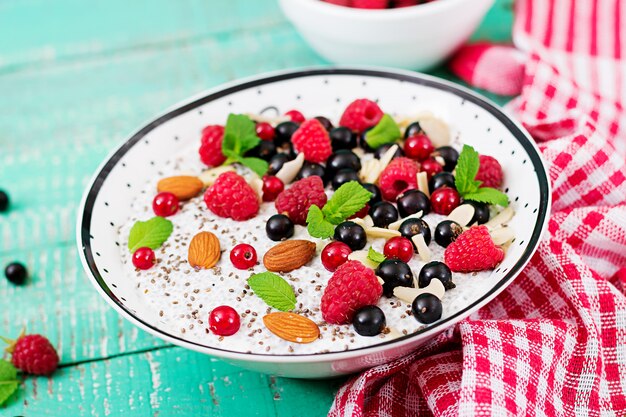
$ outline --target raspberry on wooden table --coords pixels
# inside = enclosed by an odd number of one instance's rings
[[[315,163],[321,163],[325,162],[332,152],[331,140],[328,133],[322,124],[316,119],[310,119],[301,124],[299,128],[293,133],[291,140],[296,151],[304,153],[305,160]]]
[[[444,255],[445,262],[453,272],[475,272],[492,269],[502,261],[504,257],[504,250],[498,246],[495,245],[486,226],[481,225],[472,227],[457,237],[446,249]]]
[[[418,164],[413,160],[406,157],[400,157],[392,160],[386,168],[382,172],[379,179],[379,187],[385,200],[391,201],[395,201],[398,195],[408,190],[417,188],[417,174],[419,170]]]
[[[285,214],[296,224],[305,225],[308,212],[311,205],[315,205],[321,208],[327,203],[327,197],[324,191],[324,185],[322,179],[318,176],[311,176],[295,182],[291,187],[280,193],[275,203],[278,213]]]
[[[200,158],[203,163],[211,167],[221,166],[226,159],[222,152],[222,143],[224,132],[224,127],[220,125],[210,125],[203,128],[201,139],[201,144],[199,151]]]
[[[245,179],[233,171],[221,174],[210,188],[205,192],[204,199],[207,206],[212,212],[219,216],[230,218],[237,221],[247,220],[253,217],[258,213],[259,207],[258,197],[256,193],[245,180]]]
[[[357,99],[348,105],[341,117],[339,125],[360,133],[371,127],[375,126],[383,116],[383,112],[378,105],[378,104],[368,99]]]
[[[486,187],[490,187],[498,189],[502,186],[503,178],[503,172],[500,163],[493,157],[486,155],[479,155],[480,164],[479,169],[475,179],[482,182],[481,186]]]
[[[46,337],[37,334],[21,336],[13,343],[9,346],[8,350],[12,355],[12,364],[17,368],[28,374],[39,375],[49,375],[57,369],[59,362],[59,357],[55,349]]]

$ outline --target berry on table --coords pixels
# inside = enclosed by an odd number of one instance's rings
[[[424,134],[424,133],[419,123],[419,122],[416,121],[408,125],[405,130],[404,137],[406,139],[413,136],[420,134]]]
[[[141,270],[146,270],[152,268],[156,262],[155,252],[151,248],[145,247],[140,247],[133,253],[132,258],[132,262],[135,267]]]
[[[337,190],[345,183],[353,181],[360,182],[360,179],[358,175],[357,171],[350,168],[343,168],[336,172],[332,178],[331,182],[333,190]]]
[[[437,225],[435,229],[434,236],[436,243],[445,248],[451,244],[463,231],[463,227],[459,224],[451,220],[444,220]]]
[[[348,245],[353,251],[363,249],[367,242],[367,236],[363,227],[351,221],[346,221],[336,226],[334,233],[334,239]]]
[[[289,156],[285,153],[278,153],[270,159],[267,175],[275,175],[281,169],[284,164],[290,160]]]
[[[404,153],[406,156],[419,162],[423,161],[429,158],[431,154],[435,149],[430,140],[426,135],[422,134],[417,134],[407,138],[404,144]]]
[[[21,263],[17,262],[13,262],[6,265],[4,273],[7,280],[16,285],[23,285],[26,280],[28,275],[26,267]]]
[[[256,125],[255,130],[257,135],[261,140],[268,141],[272,141],[274,138],[274,127],[270,124],[266,122],[258,122]]]
[[[152,205],[153,210],[156,215],[162,217],[167,217],[175,214],[179,209],[179,199],[173,193],[167,192],[160,192],[154,197]]]
[[[247,183],[244,178],[234,172],[230,171],[222,174],[218,177],[213,185],[207,189],[204,195],[204,200],[208,208],[215,214],[221,217],[231,218],[237,221],[247,220],[253,217],[258,213],[259,207],[259,202],[257,194]]]
[[[417,188],[417,174],[419,170],[418,165],[415,161],[405,157],[401,157],[393,159],[380,175],[379,180],[379,185],[384,199],[390,201],[395,201],[398,195],[408,190]]]
[[[277,125],[274,130],[275,135],[274,138],[274,142],[276,146],[280,146],[290,142],[295,131],[299,128],[299,124],[292,121],[285,121],[287,122],[282,122]]]
[[[384,154],[393,146],[397,144],[385,144],[375,149],[374,154],[375,158],[380,159],[381,159]],[[393,159],[404,156],[404,153],[401,146],[397,146],[392,158]]]
[[[302,167],[296,177],[296,180],[307,178],[311,176],[318,176],[324,180],[325,178],[325,170],[323,166],[319,164],[305,161]]]
[[[336,151],[341,149],[345,149],[349,150],[357,147],[357,136],[349,129],[345,127],[340,126],[330,130],[329,134],[331,141],[332,148]]]
[[[230,259],[233,265],[236,269],[246,270],[255,266],[257,262],[257,255],[256,251],[254,247],[248,244],[238,244],[231,250],[230,255]]]
[[[407,263],[397,259],[387,259],[381,263],[380,263],[376,270],[376,276],[380,277],[384,282],[383,287],[383,292],[385,296],[389,297],[393,296],[393,289],[399,286],[406,287],[414,287],[413,276],[411,269]]]
[[[201,139],[201,145],[199,149],[199,153],[201,161],[208,166],[215,167],[222,165],[226,159],[222,152],[222,143],[224,132],[224,127],[220,125],[210,125],[203,128]]]
[[[341,265],[347,261],[349,256],[352,251],[348,245],[342,242],[338,241],[334,241],[325,246],[321,254],[321,260],[323,265],[328,271],[333,272]]]
[[[3,190],[0,190],[0,212],[4,212],[8,209],[10,201],[8,194]]]
[[[209,328],[212,333],[219,336],[229,336],[234,334],[240,329],[240,317],[236,310],[229,306],[224,305],[216,307],[212,310],[209,316]]]
[[[364,306],[375,305],[378,301],[382,293],[382,287],[375,275],[373,270],[363,265],[361,262],[349,260],[340,266],[333,274],[329,280],[321,299],[321,310],[323,319],[330,324],[345,324],[350,323],[356,311]]]
[[[322,179],[317,176],[312,176],[295,182],[287,189],[280,193],[275,202],[275,206],[279,214],[285,214],[296,224],[305,225],[308,212],[311,205],[315,205],[321,208],[326,204],[327,200]]]
[[[455,272],[475,272],[492,269],[502,261],[504,257],[504,253],[503,249],[495,245],[486,226],[482,225],[472,227],[464,232],[453,242],[447,247],[444,253],[444,260],[451,270]]]
[[[433,158],[429,158],[423,161],[422,160],[420,167],[421,171],[426,172],[429,180],[435,175],[443,171],[443,167]]]
[[[326,130],[330,132],[333,127],[333,125],[331,121],[327,118],[323,116],[317,116],[313,118],[317,120],[324,126],[324,127]]]
[[[379,187],[374,184],[370,183],[363,183],[362,186],[368,191],[372,194],[372,196],[369,201],[368,203],[371,207],[372,206],[378,202],[382,201],[382,194],[379,188]]]
[[[416,320],[424,324],[429,324],[441,319],[443,309],[441,301],[435,295],[428,293],[423,293],[416,297],[412,304],[412,313]]]
[[[483,224],[488,222],[490,218],[490,213],[488,204],[484,203],[471,201],[468,200],[463,203],[471,204],[475,210],[474,215],[471,220],[469,224],[477,223],[479,224]]]
[[[390,203],[386,202],[379,202],[374,205],[370,208],[369,213],[376,227],[380,227],[385,228],[391,223],[395,222],[398,218],[398,211],[395,206]]]
[[[436,149],[433,155],[436,156],[440,156],[444,159],[445,163],[443,169],[448,172],[452,172],[456,166],[459,156],[459,152],[451,146],[443,146]]]
[[[331,173],[335,173],[342,169],[348,168],[358,172],[361,168],[361,162],[359,157],[353,152],[351,150],[343,149],[344,150],[339,150],[331,154],[328,158],[326,162],[326,166],[327,170]]]
[[[431,195],[431,205],[433,212],[443,215],[447,215],[451,213],[455,208],[459,206],[461,201],[459,193],[455,189],[448,187],[441,187],[434,191]]]
[[[413,244],[408,238],[397,236],[393,237],[386,242],[384,248],[383,253],[387,259],[397,259],[402,261],[408,263],[412,257],[414,252]]]
[[[375,126],[379,122],[383,115],[383,112],[378,105],[378,104],[368,99],[357,99],[348,105],[342,115],[339,124],[348,128],[356,132],[360,133],[371,127]]]
[[[274,201],[277,197],[284,189],[284,185],[282,181],[278,178],[270,175],[263,176],[263,182],[262,191],[263,195],[262,197],[263,201],[268,202]]]
[[[386,319],[383,311],[378,306],[373,305],[363,307],[356,311],[352,320],[353,327],[358,334],[362,336],[375,336],[381,333],[384,329],[386,325]]]
[[[452,273],[449,267],[445,263],[438,261],[432,261],[423,266],[418,275],[418,284],[419,288],[425,288],[431,283],[432,279],[439,279],[444,286],[446,290],[452,289],[456,287],[452,280]]]
[[[320,122],[315,119],[310,119],[301,124],[299,128],[293,133],[291,140],[296,151],[304,154],[306,160],[310,162],[319,163],[325,162],[331,154],[332,150],[330,139],[328,133]]]
[[[424,193],[418,190],[408,190],[397,197],[397,204],[399,215],[403,218],[421,211],[423,216],[429,213],[431,209],[430,200]]]
[[[503,172],[500,163],[493,157],[486,155],[480,155],[479,158],[480,163],[478,172],[475,177],[475,180],[482,181],[481,187],[501,188],[503,181]]]
[[[439,172],[431,177],[429,183],[429,190],[431,193],[435,190],[445,186],[456,189],[455,178],[453,174],[449,172]]]
[[[269,218],[266,224],[266,233],[269,238],[274,241],[281,241],[290,238],[294,233],[294,224],[289,217],[283,214],[275,214]]]
[[[293,109],[288,111],[283,114],[288,117],[294,122],[298,123],[302,123],[306,120],[304,116],[300,111]]]
[[[11,362],[15,367],[28,374],[46,376],[51,374],[57,369],[59,362],[59,357],[55,349],[46,337],[36,334],[31,335],[20,335],[16,341],[3,339],[10,343],[6,351],[12,354]]]
[[[406,220],[402,223],[398,229],[402,236],[408,239],[413,243],[412,240],[413,236],[418,234],[422,234],[424,238],[426,245],[429,245],[431,240],[431,233],[429,225],[422,219],[411,218]],[[414,248],[417,249],[415,246],[414,244]]]

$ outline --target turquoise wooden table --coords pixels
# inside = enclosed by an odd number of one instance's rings
[[[203,416],[318,416],[325,415],[342,380],[324,381],[289,380],[242,370],[211,357],[168,344],[134,327],[109,308],[88,282],[80,265],[74,239],[76,209],[87,181],[110,150],[147,119],[179,100],[220,83],[266,71],[326,63],[311,50],[279,11],[275,0],[133,0],[84,1],[80,0],[5,0],[0,3],[0,188],[8,191],[13,202],[9,213],[0,214],[0,267],[15,259],[26,263],[32,276],[25,286],[19,288],[0,278],[0,335],[16,336],[22,327],[48,336],[59,350],[63,365],[51,378],[25,377],[19,390],[0,411],[0,416]],[[512,19],[512,0],[498,0],[474,38],[508,40]],[[443,69],[434,70],[435,75],[453,78]]]

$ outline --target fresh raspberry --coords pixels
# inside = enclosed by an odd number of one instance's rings
[[[502,168],[499,162],[494,158],[490,156],[486,155],[480,155],[480,165],[479,170],[475,178],[477,180],[482,181],[482,186],[486,187],[499,188],[502,186],[503,178],[503,173]]]
[[[301,124],[299,128],[293,133],[291,140],[296,151],[304,153],[305,159],[310,162],[317,163],[323,163],[332,153],[331,141],[328,133],[321,123],[316,119],[311,119]]]
[[[352,0],[352,7],[356,8],[367,9],[384,9],[388,7],[389,0]]]
[[[14,344],[8,348],[12,354],[12,362],[15,367],[26,373],[36,375],[49,375],[57,369],[59,362],[59,357],[55,349],[45,337],[37,334],[31,335],[20,336]]]
[[[367,99],[357,99],[348,105],[341,117],[339,125],[360,133],[371,127],[376,125],[382,117],[383,113],[377,103]]]
[[[398,195],[407,190],[417,188],[417,174],[419,170],[418,164],[414,161],[406,157],[400,157],[392,160],[386,168],[382,172],[379,178],[379,187],[385,200],[391,201],[395,201]]]
[[[334,324],[345,324],[350,323],[355,312],[360,308],[369,305],[376,305],[382,294],[382,287],[372,269],[365,266],[361,263],[357,261],[347,261],[338,267],[331,277],[323,294],[321,301],[321,309],[323,318],[327,323]]]
[[[414,6],[419,4],[421,2],[418,0],[393,0],[392,3],[392,7],[396,8],[409,7]]]
[[[352,0],[321,0],[324,2],[336,5],[350,7],[352,3]]]
[[[211,167],[221,166],[226,159],[222,152],[222,143],[224,131],[224,127],[220,125],[210,125],[203,128],[201,139],[201,145],[199,149],[200,158],[203,163]]]
[[[208,188],[204,195],[204,200],[208,208],[218,216],[230,218],[237,221],[247,220],[255,216],[259,209],[259,203],[257,194],[247,183],[244,178],[234,172],[230,171],[220,175],[212,186]]]
[[[306,224],[306,219],[310,205],[315,205],[321,208],[326,204],[327,200],[322,179],[318,176],[311,176],[295,182],[291,187],[280,193],[275,202],[275,206],[278,212],[282,214],[286,214],[294,223],[302,225]]]
[[[447,247],[444,253],[445,262],[452,271],[457,272],[474,272],[492,269],[503,260],[504,256],[503,249],[495,245],[486,226],[482,225],[472,227],[463,233]]]

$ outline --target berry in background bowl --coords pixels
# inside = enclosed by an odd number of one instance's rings
[[[416,1],[355,0],[348,1],[336,0],[329,1],[313,0],[279,0],[284,13],[314,50],[329,61],[338,64],[361,64],[386,66],[417,70],[423,70],[433,67],[448,57],[469,38],[495,0],[438,0],[415,5]],[[397,7],[407,5],[412,7]]]

